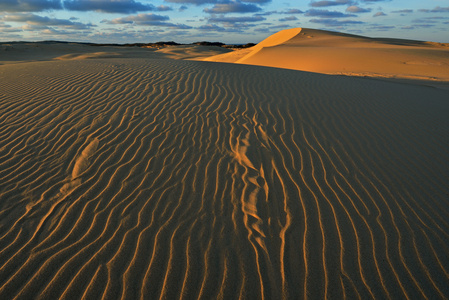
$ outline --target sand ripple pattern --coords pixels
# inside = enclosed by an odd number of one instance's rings
[[[0,299],[389,299],[444,299],[449,297],[449,119],[449,92],[432,88],[248,66],[154,59],[148,60],[110,58],[101,60],[41,62],[0,66]]]

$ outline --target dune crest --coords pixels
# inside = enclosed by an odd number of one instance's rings
[[[250,52],[243,57],[238,59],[235,63],[243,63],[249,59],[254,56],[264,48],[277,46],[283,44],[296,37],[302,30],[302,28],[291,28],[293,29],[288,29],[280,31],[270,36],[259,43],[255,46],[250,48]]]

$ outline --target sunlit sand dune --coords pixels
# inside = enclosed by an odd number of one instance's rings
[[[159,58],[154,51],[147,57],[143,53],[103,55],[100,50],[98,56],[81,54],[48,61],[3,64],[0,70],[0,299],[390,299],[445,299],[449,296],[449,91],[438,88],[239,64],[229,64]]]
[[[204,59],[209,61],[228,62],[284,68],[330,74],[338,74],[359,76],[435,80],[449,81],[449,45],[445,44],[396,39],[371,38],[334,32],[303,28],[294,28],[281,31],[269,37],[254,47],[211,57]]]

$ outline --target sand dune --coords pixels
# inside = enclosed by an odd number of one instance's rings
[[[431,87],[247,65],[169,59],[152,51],[152,56],[135,52],[117,57],[98,57],[3,64],[0,71],[0,299],[341,299],[446,299],[449,294],[449,91]],[[275,37],[272,42],[287,43]]]
[[[281,31],[269,37],[254,47],[229,53],[206,58],[207,61],[228,62],[275,67],[330,74],[378,77],[449,81],[449,45],[447,44],[394,39],[371,38],[334,32],[303,28],[295,28]]]
[[[174,46],[164,47],[156,51],[158,54],[161,53],[166,55],[166,57],[174,59],[186,59],[201,60],[209,57],[226,53],[232,52],[232,50],[220,47],[214,46],[187,45],[180,45]]]
[[[155,58],[159,59],[163,58],[201,60],[205,58],[225,53],[233,52],[230,49],[214,46],[184,45],[170,46],[158,48],[136,47],[112,46],[97,46],[86,44],[53,42],[33,43],[27,43],[0,43],[0,65],[5,64],[12,64],[36,61],[63,60],[75,60],[118,57],[125,58],[145,58],[150,59]]]

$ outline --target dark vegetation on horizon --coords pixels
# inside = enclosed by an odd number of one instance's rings
[[[208,46],[212,46],[228,48],[247,48],[257,45],[253,43],[241,44],[226,44],[219,42],[213,42],[203,41],[186,44],[179,43],[172,41],[161,41],[154,43],[137,43],[123,44],[111,43],[105,44],[82,42],[75,42],[59,41],[49,40],[47,41],[30,42],[24,41],[0,42],[0,45],[7,44],[16,44],[23,43],[42,44],[80,44],[99,47],[104,46],[127,47],[140,47],[155,48],[171,46],[194,45]]]

